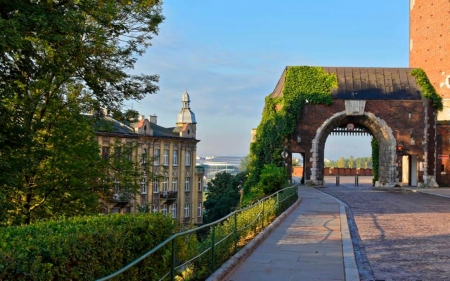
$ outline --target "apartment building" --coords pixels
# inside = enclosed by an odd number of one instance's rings
[[[98,142],[101,147],[102,157],[106,159],[113,152],[115,144],[119,143],[133,147],[129,157],[135,161],[139,161],[142,166],[142,175],[138,194],[127,194],[119,187],[113,186],[113,196],[108,202],[104,202],[104,213],[116,213],[137,212],[142,209],[146,209],[152,212],[159,212],[185,223],[202,224],[203,182],[204,169],[196,166],[196,149],[198,141],[196,137],[196,124],[195,114],[190,110],[190,96],[186,90],[182,96],[182,107],[177,119],[176,126],[167,128],[157,124],[157,116],[140,116],[138,122],[127,124],[120,122],[105,114],[100,117],[109,124],[106,129],[98,129],[96,133]],[[146,175],[145,171],[158,176],[158,180]]]

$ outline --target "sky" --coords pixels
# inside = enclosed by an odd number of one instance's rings
[[[163,5],[164,22],[160,25],[159,34],[154,37],[152,45],[143,56],[139,57],[133,72],[160,75],[159,92],[131,106],[144,115],[157,115],[159,126],[174,127],[181,108],[181,97],[186,88],[189,94],[191,110],[195,113],[197,124],[197,156],[244,156],[248,154],[252,129],[260,123],[265,97],[273,91],[285,67],[299,65],[357,67],[407,67],[409,51],[409,0],[280,0],[276,1],[260,0],[166,0]],[[325,149],[325,158],[332,160],[351,156],[357,157],[370,156],[370,138],[329,136]]]

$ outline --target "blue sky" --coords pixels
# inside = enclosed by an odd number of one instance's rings
[[[230,0],[226,1],[210,0],[167,0],[163,5],[163,13],[166,18],[160,27],[159,35],[154,37],[153,44],[143,56],[139,57],[134,72],[160,75],[159,92],[146,98],[138,104],[133,104],[133,108],[146,115],[157,114],[160,126],[174,126],[181,107],[181,97],[186,86],[191,99],[191,108],[197,119],[197,138],[201,140],[197,148],[197,155],[220,155],[243,156],[249,154],[250,130],[257,127],[260,121],[265,97],[272,92],[284,68],[288,65],[392,67],[408,67],[409,35],[408,27],[409,15],[409,0],[356,1],[352,0],[281,0],[277,1],[255,0]],[[370,138],[347,138],[330,136],[326,142],[325,158],[336,159],[342,156],[370,156]]]

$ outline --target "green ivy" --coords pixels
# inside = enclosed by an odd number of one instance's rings
[[[331,94],[332,90],[338,87],[337,77],[333,74],[328,73],[320,67],[301,66],[287,67],[285,82],[283,90],[283,96],[278,98],[271,98],[270,95],[266,97],[262,118],[256,133],[257,141],[250,146],[250,154],[249,175],[244,188],[244,196],[252,198],[251,187],[256,187],[260,179],[261,172],[265,164],[273,164],[280,167],[283,167],[283,160],[281,156],[284,140],[289,138],[294,132],[300,117],[302,109],[305,103],[314,104],[323,104],[328,105],[332,104],[332,98]]]
[[[440,95],[438,95],[435,89],[430,82],[425,72],[420,68],[417,68],[412,70],[410,74],[416,78],[416,81],[422,92],[422,96],[431,100],[434,108],[439,111],[443,109],[443,105],[442,98]]]
[[[379,150],[378,141],[373,137],[371,141],[372,152],[372,156],[373,174],[373,185],[375,185],[375,183],[379,178],[378,179],[379,163]]]

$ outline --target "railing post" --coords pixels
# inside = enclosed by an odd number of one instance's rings
[[[340,180],[339,175],[336,175],[336,186],[339,186],[340,184]]]
[[[358,186],[359,184],[359,179],[358,175],[355,175],[355,186]]]
[[[280,211],[279,192],[277,192],[276,195],[276,203],[277,215],[279,215]]]
[[[211,238],[212,242],[211,247],[211,251],[212,257],[211,262],[212,260],[211,267],[211,271],[214,272],[215,268],[215,237],[215,225],[213,225],[212,228],[212,233]]]
[[[237,232],[237,212],[235,212],[234,215],[234,254],[236,254],[237,250],[238,235]]]
[[[171,274],[170,272],[171,277],[171,281],[174,281],[175,279],[175,259],[176,261],[175,254],[175,240],[177,239],[173,238],[172,243],[172,253],[171,270]]]
[[[263,230],[264,228],[264,199],[262,202],[262,224],[261,225]]]

